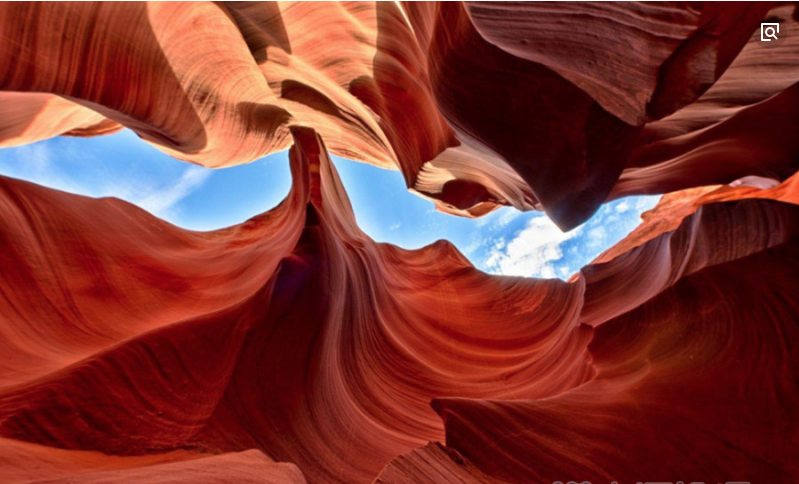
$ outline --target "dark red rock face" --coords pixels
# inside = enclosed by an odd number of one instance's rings
[[[0,482],[309,483],[545,483],[571,480],[790,483],[799,478],[799,174],[799,25],[795,5],[628,3],[352,3],[223,3],[0,4],[0,146],[14,146],[58,135],[95,136],[127,127],[166,153],[213,168],[240,164],[289,147],[294,188],[278,207],[235,227],[204,233],[182,230],[116,199],[89,199],[0,176]],[[545,210],[562,228],[574,227],[613,197],[645,193],[667,193],[638,229],[567,282],[484,275],[445,241],[414,251],[374,242],[361,232],[327,152],[402,171],[409,187],[454,215],[480,216],[501,205]],[[779,21],[787,39],[778,48],[764,49],[753,34],[762,20]]]

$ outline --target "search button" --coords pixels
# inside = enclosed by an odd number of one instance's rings
[[[780,23],[761,23],[761,41],[775,41],[779,40],[778,36],[780,27]]]

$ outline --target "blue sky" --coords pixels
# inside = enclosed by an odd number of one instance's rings
[[[276,206],[289,192],[290,180],[287,152],[274,154],[247,165],[223,169],[211,170],[176,160],[143,142],[128,129],[114,135],[91,138],[56,138],[25,146],[0,150],[0,174],[30,181],[57,189],[95,197],[112,196],[127,200],[176,225],[195,230],[210,230],[236,224]],[[436,212],[433,204],[408,192],[400,173],[334,157],[334,162],[351,199],[358,224],[376,241],[393,243],[406,248],[418,248],[440,239],[448,239],[479,268],[489,273],[565,279],[622,238],[640,223],[640,213],[656,205],[658,197],[631,197],[606,204],[585,224],[565,234],[540,212],[521,213],[511,208],[503,208],[475,221]]]

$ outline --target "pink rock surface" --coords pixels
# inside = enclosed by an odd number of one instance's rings
[[[437,202],[438,209],[465,216],[480,216],[501,205],[544,209],[562,228],[572,228],[588,218],[607,197],[676,190],[711,183],[727,183],[751,173],[787,178],[796,168],[795,100],[797,28],[793,5],[713,3],[702,4],[642,3],[549,4],[523,3],[232,3],[3,4],[0,20],[0,64],[7,69],[0,81],[0,105],[10,115],[0,123],[0,144],[8,146],[61,134],[103,134],[123,124],[168,154],[213,168],[244,163],[289,147],[291,126],[313,126],[334,154],[403,172],[408,187]],[[752,33],[766,16],[782,20],[789,41],[765,54]],[[761,150],[766,157],[754,166],[744,154]],[[752,122],[765,116],[776,120],[773,125]]]
[[[797,441],[799,306],[799,175],[796,6],[766,4],[250,3],[0,3],[0,107],[0,146],[14,146],[62,134],[91,136],[127,127],[166,153],[213,168],[241,164],[290,146],[293,187],[280,206],[236,226],[203,233],[180,229],[117,199],[91,199],[0,176],[0,481],[11,482],[529,483],[577,480],[790,482],[799,472]],[[567,282],[486,275],[444,240],[414,251],[374,242],[360,230],[328,152],[402,172],[409,187],[454,215],[480,216],[503,204],[546,211],[561,227],[574,227],[610,198],[639,193],[667,193],[636,230]],[[758,47],[752,33],[763,18],[780,20],[789,38],[776,50]]]

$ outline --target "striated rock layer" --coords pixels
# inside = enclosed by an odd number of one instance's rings
[[[213,168],[245,163],[288,147],[292,125],[316,128],[333,154],[402,171],[409,188],[437,203],[439,210],[477,217],[501,205],[543,209],[565,230],[585,221],[605,199],[631,194],[656,193],[734,180],[750,174],[785,179],[797,169],[797,122],[799,31],[795,6],[764,3],[612,3],[566,4],[453,2],[365,3],[249,2],[191,3],[5,3],[0,6],[0,110],[0,146],[13,146],[62,134],[87,136],[107,133],[125,125],[168,154]],[[777,49],[763,49],[756,31],[763,18],[780,22],[787,40]]]
[[[799,121],[799,28],[795,6],[762,4],[233,3],[0,3],[0,145],[15,146],[58,135],[94,136],[127,127],[169,154],[214,168],[244,163],[289,146],[293,187],[281,205],[240,225],[205,233],[182,230],[120,200],[85,198],[0,176],[0,482],[518,483],[568,481],[794,482],[799,474],[799,354],[799,190],[797,130]],[[415,251],[373,242],[359,228],[327,151],[403,172],[409,187],[455,215],[479,216],[503,204],[544,210],[563,228],[579,224],[607,199],[637,193],[667,193],[638,229],[567,282],[484,275],[445,240]],[[778,48],[762,48],[753,33],[762,19],[779,22],[787,37]]]
[[[446,241],[414,252],[374,243],[357,229],[349,203],[320,139],[313,131],[297,128],[291,155],[294,188],[281,206],[240,226],[203,234],[182,231],[118,200],[88,200],[4,178],[3,244],[14,249],[1,260],[7,271],[2,291],[10,296],[2,311],[10,316],[3,327],[7,360],[0,397],[0,435],[57,447],[133,455],[191,447],[214,453],[258,448],[277,460],[297,463],[311,482],[369,482],[393,456],[444,436],[442,423],[428,405],[435,396],[456,395],[474,398],[538,398],[554,395],[588,380],[593,374],[584,351],[591,333],[577,323],[583,284],[491,277],[478,271]],[[56,252],[28,244],[35,226],[43,227],[43,240],[54,240],[75,229],[75,234]],[[54,270],[41,272],[42,263]]]
[[[695,479],[743,478],[779,482],[798,471],[792,447],[796,437],[797,357],[788,344],[797,339],[799,272],[799,192],[796,177],[770,189],[747,186],[710,188],[668,196],[639,229],[568,283],[481,274],[447,241],[412,251],[370,241],[356,226],[349,202],[320,137],[310,129],[295,127],[290,155],[294,185],[286,200],[275,209],[232,228],[203,233],[180,230],[120,200],[85,198],[2,177],[2,245],[0,285],[4,360],[0,377],[0,432],[8,452],[19,453],[24,441],[45,462],[7,458],[9,482],[27,482],[31,476],[91,483],[172,475],[221,482],[216,470],[255,458],[251,475],[274,475],[275,482],[540,482],[576,477],[630,480],[642,474],[663,479],[686,474]],[[298,466],[279,468],[268,459]]]

